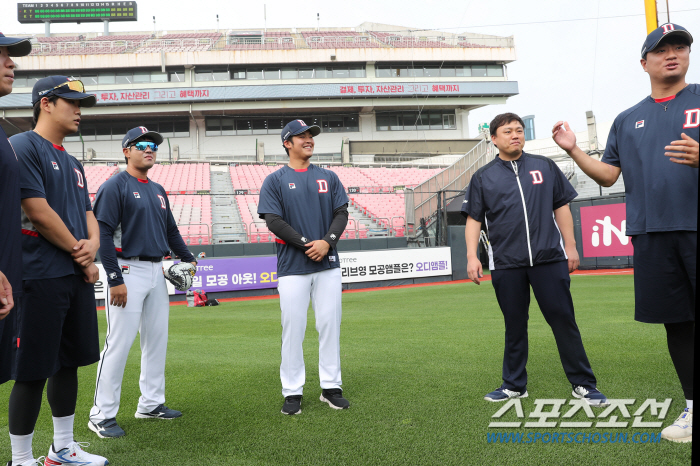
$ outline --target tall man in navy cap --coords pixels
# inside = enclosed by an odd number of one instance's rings
[[[283,146],[289,157],[289,163],[266,178],[261,189],[258,214],[276,236],[278,263],[277,268],[282,324],[282,342],[280,374],[285,401],[281,413],[289,415],[300,414],[305,374],[302,343],[305,335],[308,305],[311,300],[316,320],[316,328],[319,333],[319,376],[322,393],[319,399],[335,409],[347,409],[350,403],[342,396],[340,357],[341,294],[342,290],[340,265],[336,245],[348,221],[348,198],[341,182],[334,172],[320,168],[310,163],[314,147],[314,139],[321,131],[318,126],[308,126],[301,120],[293,120],[286,125],[281,134]]]
[[[700,133],[700,85],[685,82],[693,36],[682,26],[669,23],[661,26],[647,36],[641,52],[641,66],[650,77],[651,95],[617,116],[610,131],[602,162],[590,157],[576,146],[576,139],[567,122],[557,122],[553,129],[553,138],[571,157],[585,173],[602,186],[612,186],[622,172],[625,181],[627,229],[626,234],[631,237],[634,248],[635,320],[648,323],[663,323],[666,329],[668,348],[686,399],[686,408],[672,425],[662,430],[662,438],[676,442],[692,442],[693,382],[698,190],[698,160]]]
[[[81,118],[81,108],[94,106],[96,100],[94,95],[86,94],[82,83],[63,76],[51,76],[37,81],[32,90],[34,130],[13,136],[10,140],[19,158],[22,214],[23,297],[18,319],[13,378],[16,382],[10,395],[9,422],[13,466],[37,465],[32,449],[32,437],[41,406],[43,389],[48,379],[47,398],[53,415],[54,437],[45,461],[47,465],[79,464],[93,466],[104,466],[109,462],[103,457],[85,452],[72,436],[78,388],[78,367],[94,364],[99,358],[98,329],[93,285],[100,275],[94,261],[99,245],[99,228],[92,211],[83,166],[62,146],[65,136],[77,132]]]
[[[18,306],[21,293],[21,243],[19,165],[17,158],[4,130],[0,126],[0,199],[0,218],[4,219],[4,226],[0,230],[0,281],[0,385],[11,379],[11,361],[15,312],[9,314],[14,305]],[[31,44],[28,38],[20,38],[6,37],[0,32],[0,97],[10,94],[14,80],[14,70],[16,66],[11,57],[27,56],[31,51]]]
[[[165,406],[165,369],[168,334],[169,301],[161,260],[171,249],[183,260],[196,266],[197,262],[183,241],[171,211],[167,195],[163,187],[147,178],[148,171],[155,164],[158,147],[164,141],[161,135],[144,127],[136,127],[127,132],[122,142],[122,149],[127,162],[127,169],[111,178],[99,188],[95,201],[94,210],[100,229],[100,254],[109,284],[106,306],[107,336],[98,367],[94,401],[90,414],[89,428],[103,438],[122,437],[125,433],[116,421],[124,371],[128,355],[137,333],[140,333],[141,355],[140,396],[135,417],[142,419],[173,419],[182,416],[181,412]]]

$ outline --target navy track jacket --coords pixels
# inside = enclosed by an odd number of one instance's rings
[[[548,158],[524,153],[516,161],[505,161],[497,157],[474,174],[469,184],[462,206],[461,213],[485,224],[489,239],[489,270],[531,266],[566,260],[562,237],[555,221],[553,211],[567,204],[576,197],[577,193],[556,164]]]

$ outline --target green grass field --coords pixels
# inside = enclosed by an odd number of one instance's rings
[[[167,405],[183,411],[183,418],[172,421],[135,419],[140,354],[137,341],[131,352],[124,379],[121,410],[117,419],[128,435],[116,440],[100,439],[86,428],[92,402],[96,365],[80,370],[81,385],[76,416],[76,440],[92,443],[88,451],[106,456],[114,466],[167,465],[555,465],[567,464],[654,465],[691,464],[691,444],[658,443],[638,444],[567,443],[551,444],[488,444],[487,433],[510,430],[487,428],[492,416],[501,405],[483,401],[483,396],[500,385],[504,324],[490,281],[478,286],[468,283],[344,294],[341,342],[344,389],[352,407],[339,412],[318,401],[318,343],[311,309],[305,345],[307,380],[301,416],[282,416],[279,371],[281,327],[277,300],[230,302],[214,308],[171,307],[167,374]],[[634,322],[632,276],[620,276],[573,276],[572,288],[579,327],[600,388],[610,398],[636,398],[635,410],[645,398],[674,399],[663,426],[669,425],[684,408],[683,396],[669,357],[663,327]],[[533,300],[530,321],[529,395],[522,403],[526,418],[534,408],[535,398],[570,398],[571,389],[564,375],[551,332]],[[45,401],[34,436],[35,455],[45,455],[52,438],[51,412]],[[562,429],[558,428],[509,429],[515,432],[628,432],[659,432],[653,428]],[[0,408],[0,461],[10,460],[6,402]],[[7,400],[12,383],[0,386],[0,399]],[[104,312],[99,312],[101,331],[105,330]],[[500,420],[516,420],[512,411]],[[580,411],[572,420],[587,420]]]

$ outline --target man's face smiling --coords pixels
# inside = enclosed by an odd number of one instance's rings
[[[294,152],[294,155],[308,160],[313,154],[315,142],[310,132],[308,130],[298,135],[294,135],[285,142],[285,146],[290,150],[290,154]]]

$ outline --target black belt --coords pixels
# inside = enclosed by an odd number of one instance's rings
[[[131,257],[125,258],[123,259],[130,260],[134,260],[150,262],[155,262],[153,263],[161,262],[163,258],[162,256],[158,257],[139,256],[137,257]]]

